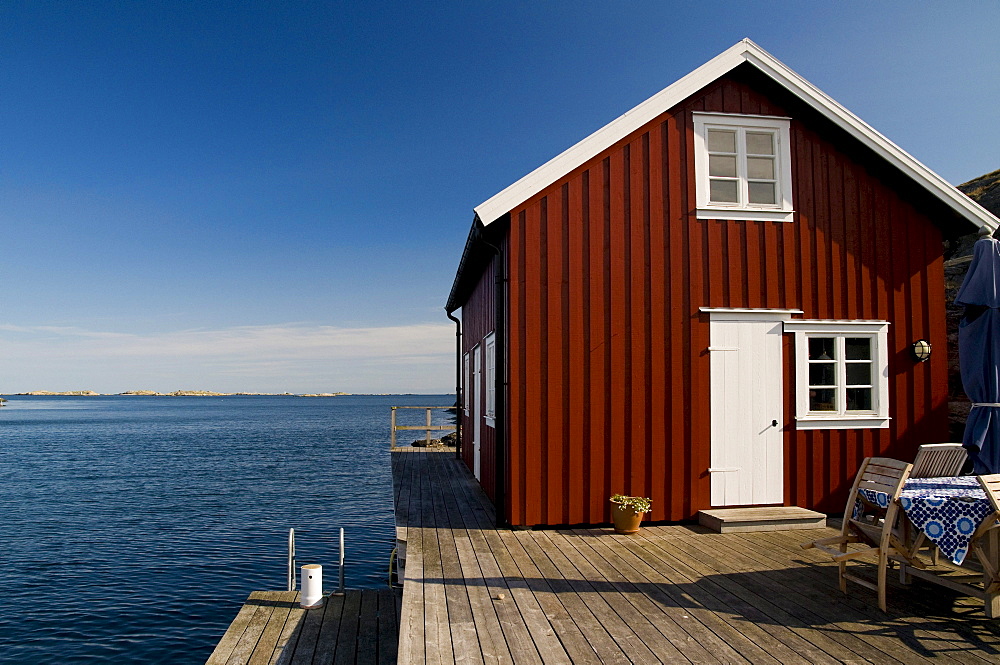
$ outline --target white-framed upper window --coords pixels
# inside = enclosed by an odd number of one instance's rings
[[[463,403],[465,416],[468,416],[470,412],[469,397],[471,393],[470,388],[470,355],[468,352],[464,354],[463,361],[463,376],[464,380],[463,385]]]
[[[485,413],[487,424],[493,425],[495,417],[496,394],[495,390],[496,382],[496,356],[495,333],[490,333],[484,340],[486,353],[485,364],[485,394],[486,398]]]
[[[795,341],[796,407],[796,427],[800,429],[888,428],[888,323],[882,321],[795,320],[784,322],[784,331],[793,333]]]
[[[694,113],[694,148],[698,218],[767,221],[793,221],[789,127],[790,119],[781,117],[708,113]]]

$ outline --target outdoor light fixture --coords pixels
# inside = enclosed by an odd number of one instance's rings
[[[915,360],[919,362],[924,362],[930,359],[932,347],[930,343],[922,338],[912,344],[911,349]]]

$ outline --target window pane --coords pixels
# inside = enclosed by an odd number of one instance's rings
[[[774,180],[774,162],[773,158],[751,157],[747,159],[747,176],[751,179],[763,179]]]
[[[808,341],[809,347],[809,360],[830,360],[835,359],[835,338],[810,337]]]
[[[847,360],[871,360],[871,338],[845,338],[845,355]]]
[[[748,154],[767,155],[774,155],[773,135],[769,133],[746,132],[746,145]]]
[[[709,155],[709,165],[710,175],[715,176],[732,177],[736,177],[737,173],[737,162],[735,156],[723,155]]]
[[[710,180],[710,200],[714,202],[719,202],[734,203],[738,202],[737,181],[731,180]]]
[[[835,389],[812,389],[809,393],[809,409],[812,411],[836,411],[835,396]]]
[[[707,134],[707,142],[708,150],[712,152],[717,152],[736,153],[736,131],[708,129]]]
[[[872,385],[871,380],[871,363],[847,363],[846,368],[846,377],[847,385],[861,385],[868,386]]]
[[[835,363],[819,363],[815,362],[809,364],[809,386],[836,386],[835,374],[836,367]]]
[[[774,183],[749,182],[749,203],[772,204],[776,203],[775,187]]]
[[[872,388],[850,388],[846,390],[847,404],[847,411],[872,411]]]

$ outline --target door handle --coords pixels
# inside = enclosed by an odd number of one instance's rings
[[[778,426],[778,422],[775,418],[775,420],[772,420],[772,427],[776,427]]]

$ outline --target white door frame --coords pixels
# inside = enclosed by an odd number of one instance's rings
[[[482,415],[481,394],[483,394],[482,385],[482,344],[477,344],[473,350],[473,383],[474,389],[472,409],[473,435],[473,471],[476,479],[481,481],[481,445]]]
[[[783,396],[782,323],[800,310],[701,308],[710,315],[710,335],[711,447],[710,451],[711,505],[718,506],[780,504],[784,502],[783,415]]]

